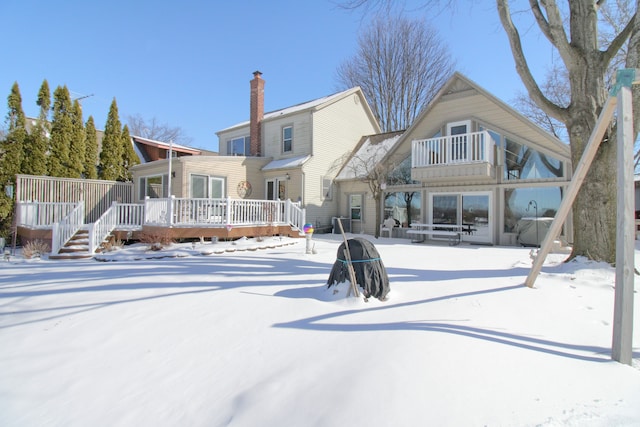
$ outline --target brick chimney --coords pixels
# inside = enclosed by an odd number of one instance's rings
[[[264,114],[264,86],[265,82],[261,77],[262,73],[258,71],[253,72],[254,77],[250,82],[251,93],[250,94],[250,152],[251,156],[261,156],[261,124]]]

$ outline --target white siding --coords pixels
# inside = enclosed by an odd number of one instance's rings
[[[305,204],[307,208],[307,217],[310,222],[318,221],[325,223],[338,214],[339,196],[335,185],[332,200],[324,200],[322,192],[322,177],[335,177],[346,155],[351,152],[362,136],[374,134],[378,132],[377,126],[363,107],[364,101],[360,96],[360,91],[347,96],[332,104],[316,112],[313,116],[313,137],[312,158],[304,165],[305,181]]]
[[[262,176],[261,168],[272,159],[266,158],[235,156],[186,156],[173,159],[172,170],[176,175],[171,181],[171,194],[177,197],[190,197],[189,187],[191,174],[199,174],[224,178],[226,185],[225,194],[233,198],[238,198],[237,187],[241,181],[248,181],[252,187],[252,192],[248,199],[262,199],[264,195],[264,180]],[[132,169],[136,198],[139,193],[139,177],[146,176],[168,174],[168,162],[164,160],[143,165],[136,166]]]

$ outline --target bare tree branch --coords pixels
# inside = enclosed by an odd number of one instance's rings
[[[400,17],[386,17],[378,16],[364,33],[359,36],[357,54],[339,66],[336,73],[339,85],[345,88],[357,86],[361,87],[383,131],[401,130],[407,128],[428,103],[440,87],[453,72],[455,66],[446,46],[433,28],[418,20],[410,20]]]
[[[127,122],[131,135],[137,136],[158,141],[167,142],[172,141],[175,143],[183,145],[191,145],[192,139],[184,134],[183,130],[179,127],[172,127],[165,123],[161,123],[154,117],[150,119],[145,119],[138,115],[133,116],[127,116]]]
[[[529,68],[522,46],[519,33],[512,21],[509,7],[508,0],[497,0],[497,5],[500,18],[509,40],[517,71],[529,93],[529,95],[543,110],[556,119],[562,122],[566,121],[567,117],[567,110],[557,105],[548,99],[540,89]]]

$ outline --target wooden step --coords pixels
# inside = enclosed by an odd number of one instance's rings
[[[80,254],[81,253],[69,254],[63,254],[53,255],[53,254],[48,257],[51,260],[72,260],[85,259],[89,259],[93,258],[93,255],[89,254],[85,252],[86,253]]]
[[[58,251],[58,254],[50,254],[49,259],[56,260],[62,260],[85,259],[92,258],[93,254],[89,253],[89,247],[88,230],[82,229],[77,231],[65,245],[65,246]]]

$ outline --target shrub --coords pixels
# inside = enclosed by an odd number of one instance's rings
[[[48,244],[47,244],[41,240],[34,240],[26,243],[23,248],[22,253],[25,258],[30,259],[37,257],[42,257],[43,254],[50,252],[50,248]]]
[[[140,242],[149,245],[149,250],[158,251],[162,249],[163,247],[168,246],[174,243],[169,230],[161,230],[163,231],[151,232],[145,232],[141,233],[140,238]]]
[[[119,239],[116,239],[112,237],[107,241],[103,242],[101,246],[103,252],[109,252],[121,249],[124,245],[123,241]]]

